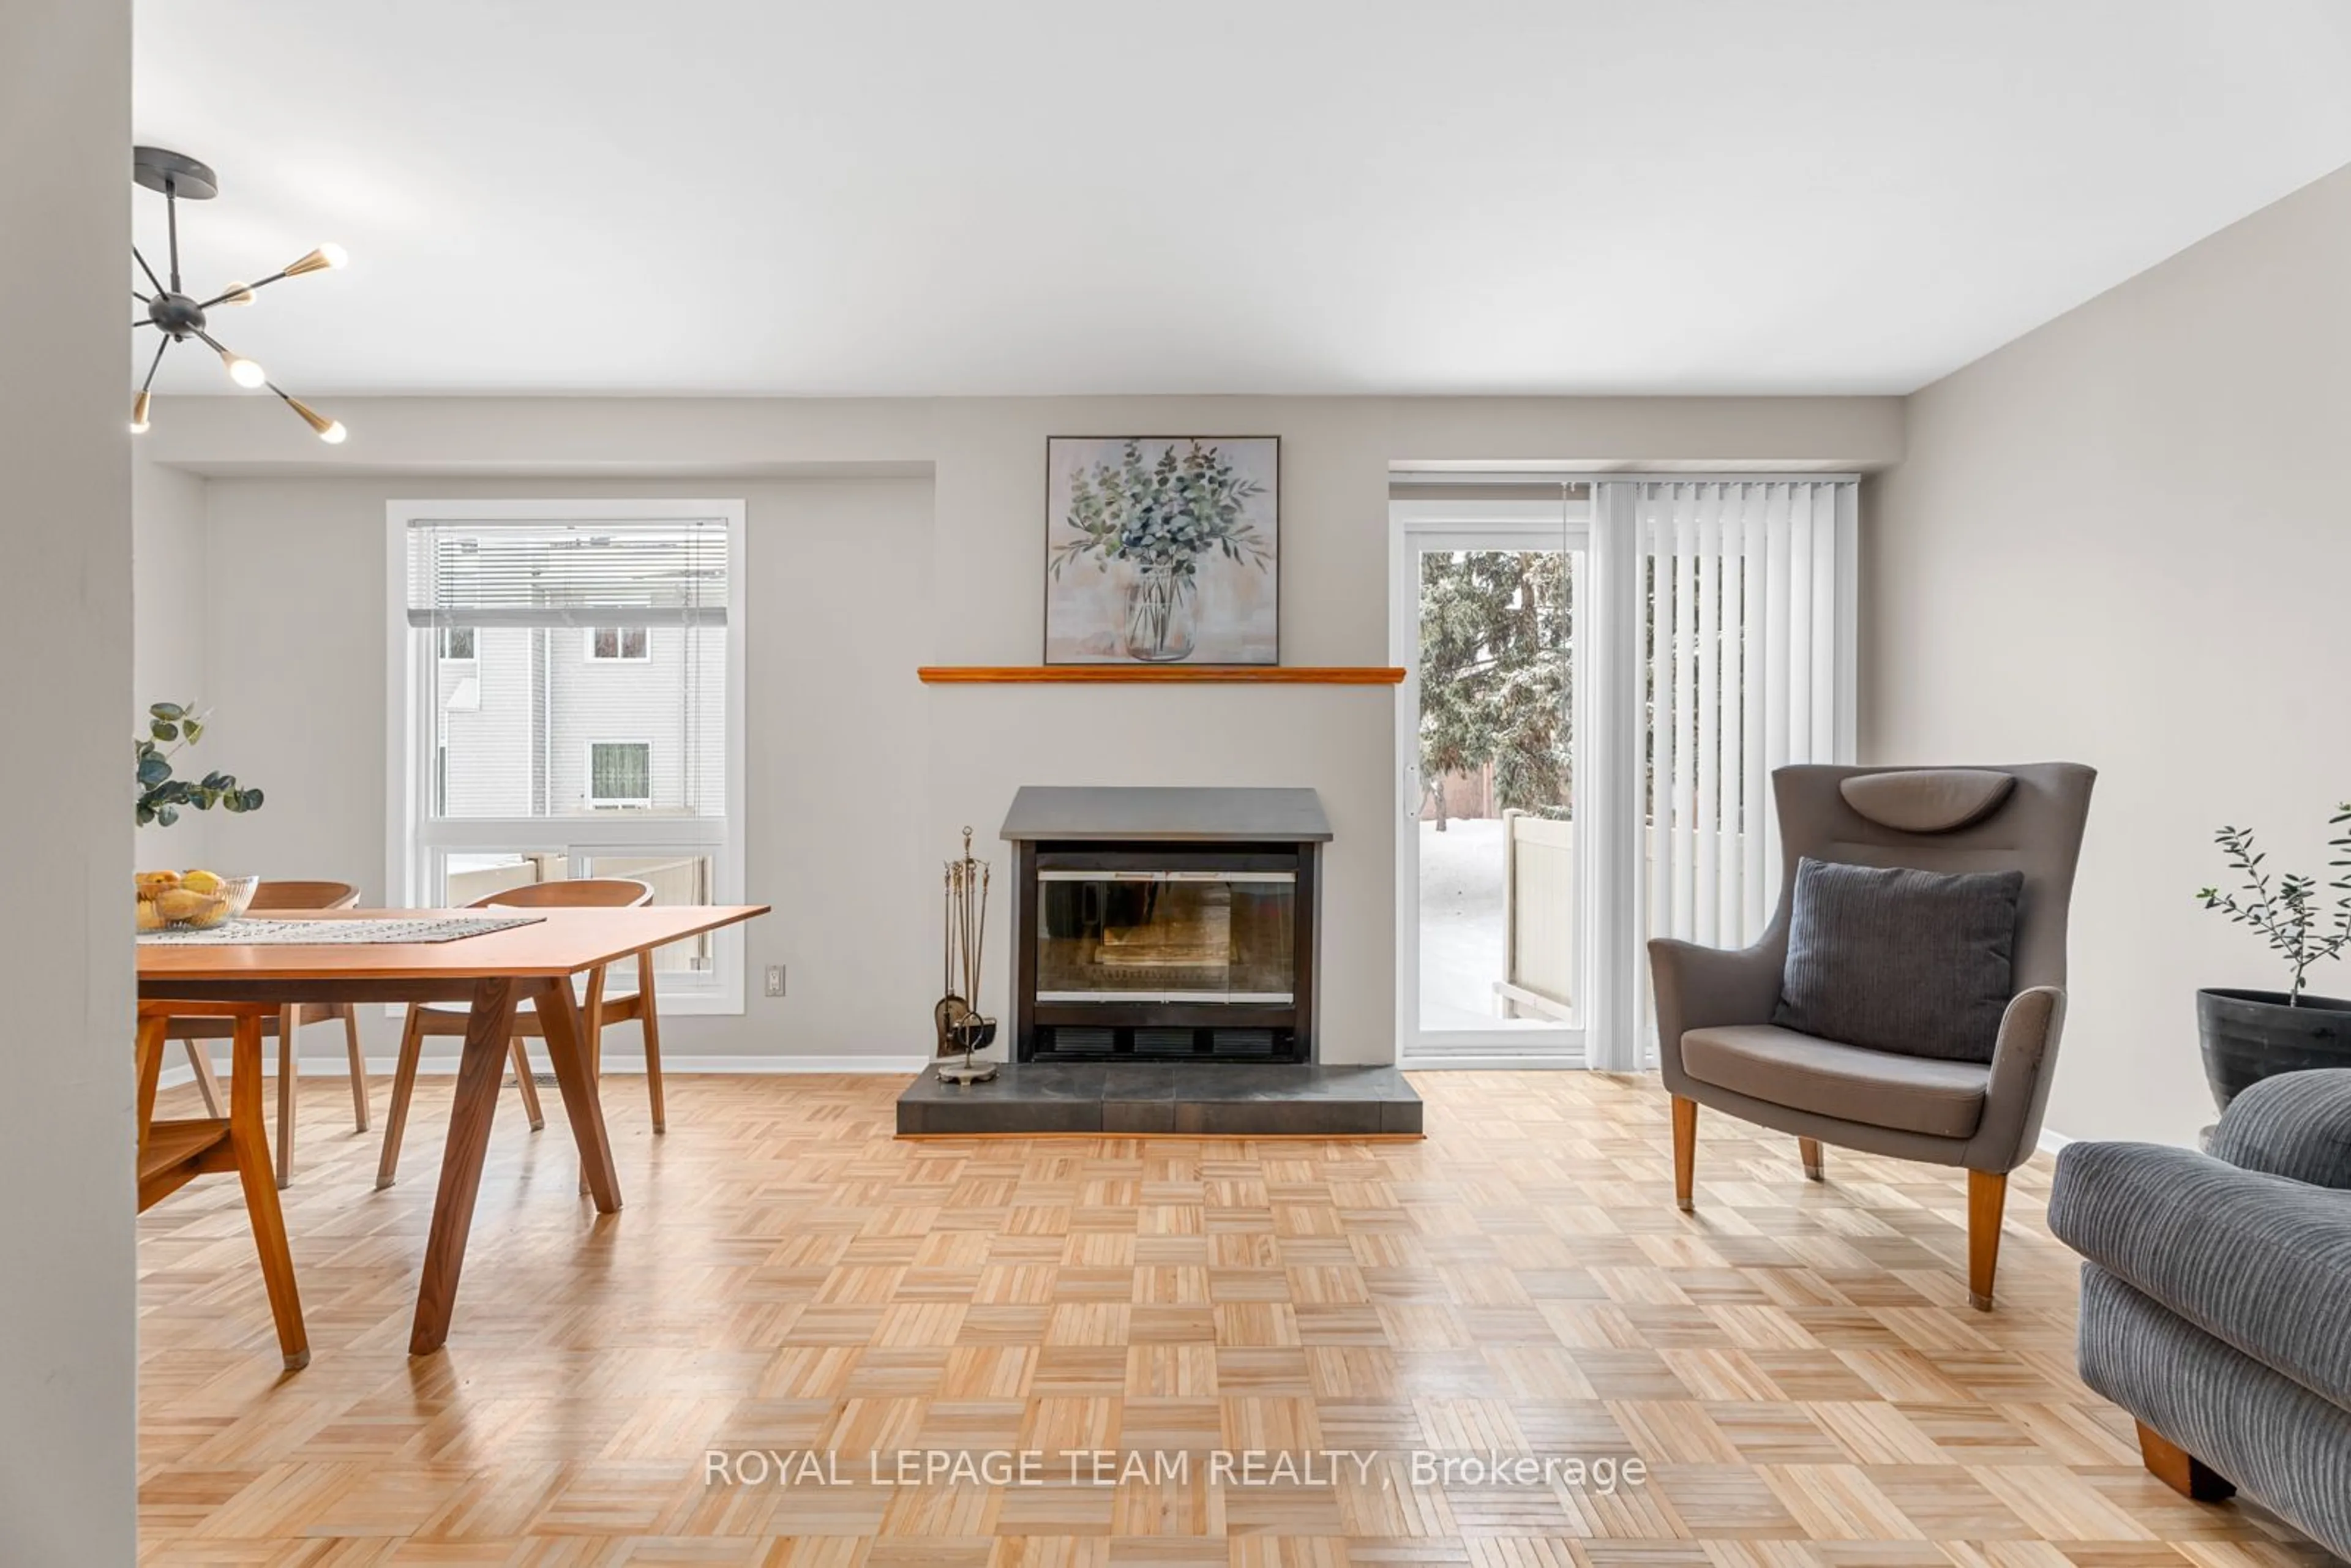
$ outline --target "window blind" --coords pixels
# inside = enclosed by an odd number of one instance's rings
[[[441,518],[412,520],[408,532],[408,620],[418,627],[637,627],[722,626],[726,623],[730,565],[726,519],[518,524]]]
[[[1841,481],[1642,483],[1635,507],[1646,600],[1648,859],[1643,887],[1648,932],[1714,946],[1741,946],[1760,936],[1777,899],[1782,852],[1769,776],[1782,765],[1837,760],[1840,512],[1853,506],[1853,483]]]

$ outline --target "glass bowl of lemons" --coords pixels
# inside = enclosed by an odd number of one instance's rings
[[[143,932],[180,929],[211,929],[243,915],[250,905],[260,879],[256,876],[225,877],[205,869],[141,873],[137,874],[137,930]]]

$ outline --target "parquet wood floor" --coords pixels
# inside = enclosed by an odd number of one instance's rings
[[[1653,1080],[1565,1074],[1419,1074],[1431,1133],[1425,1143],[1072,1139],[896,1142],[891,1078],[673,1078],[667,1136],[652,1138],[641,1093],[609,1096],[627,1208],[601,1220],[582,1197],[560,1122],[534,1135],[509,1100],[496,1128],[455,1325],[444,1353],[413,1363],[404,1352],[448,1089],[420,1085],[410,1158],[395,1188],[373,1191],[376,1138],[352,1134],[341,1083],[302,1089],[301,1169],[284,1198],[315,1360],[283,1376],[234,1183],[199,1183],[141,1218],[142,1563],[157,1564],[750,1564],[907,1568],[1324,1568],[1431,1563],[1474,1568],[2278,1568],[2328,1561],[2252,1505],[2190,1505],[2140,1469],[2127,1421],[2074,1377],[2074,1264],[2045,1231],[2046,1160],[2014,1180],[1995,1313],[1964,1303],[1963,1183],[1953,1174],[1831,1150],[1827,1185],[1802,1181],[1794,1141],[1702,1117],[1697,1213],[1673,1207],[1665,1098]],[[1187,1456],[1186,1473],[1071,1479],[1056,1458],[1036,1485],[871,1485],[867,1452],[1076,1449]],[[1410,1485],[1414,1451],[1642,1460],[1640,1485]],[[837,1450],[850,1485],[712,1484],[705,1454]],[[1241,1449],[1361,1453],[1314,1482],[1251,1487],[1206,1460]]]

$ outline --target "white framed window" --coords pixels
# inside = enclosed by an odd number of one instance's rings
[[[393,500],[387,506],[389,725],[388,883],[407,906],[457,906],[523,883],[590,876],[624,876],[645,882],[658,904],[743,902],[743,505],[739,500],[509,501]],[[739,928],[659,951],[654,968],[664,1008],[681,1012],[740,1012],[744,1000]]]
[[[590,742],[587,772],[590,805],[599,809],[650,809],[652,802],[653,742],[643,740],[598,740]]]
[[[601,626],[588,629],[585,635],[586,658],[592,663],[643,663],[650,659],[650,628],[638,626]]]

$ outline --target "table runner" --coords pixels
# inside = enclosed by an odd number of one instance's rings
[[[441,943],[542,922],[542,915],[447,916],[414,919],[326,919],[282,920],[246,916],[210,929],[173,929],[139,934],[140,944],[183,946],[247,946]]]

